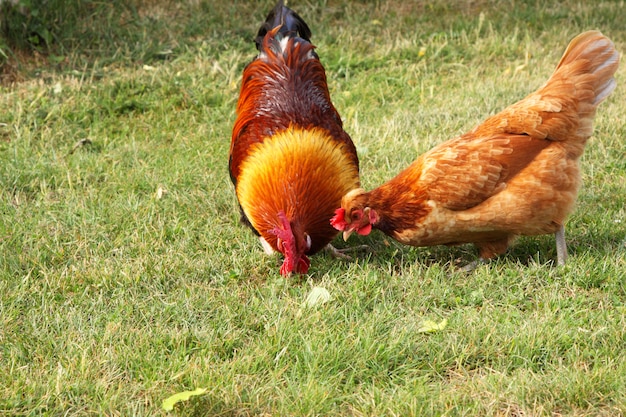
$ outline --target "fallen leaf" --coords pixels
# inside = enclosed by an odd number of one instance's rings
[[[162,408],[166,411],[170,411],[173,410],[175,404],[181,401],[187,401],[190,397],[194,396],[198,396],[204,394],[207,390],[204,388],[198,388],[193,391],[185,391],[177,393],[165,399],[162,404]]]
[[[306,299],[305,304],[308,307],[313,307],[317,305],[322,304],[330,300],[330,293],[325,288],[321,287],[313,287]]]
[[[81,147],[92,144],[92,141],[86,138],[83,138],[78,141],[68,153],[68,155],[70,155],[74,153],[75,151]]]
[[[423,321],[417,331],[419,333],[430,333],[443,330],[447,325],[447,319],[443,319],[441,322],[437,323],[431,320],[427,320]]]

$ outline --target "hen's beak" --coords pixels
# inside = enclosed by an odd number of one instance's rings
[[[343,237],[344,241],[347,241],[350,236],[353,232],[354,230],[352,229],[348,229],[350,230],[345,230],[343,233]]]

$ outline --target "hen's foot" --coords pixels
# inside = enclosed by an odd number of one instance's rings
[[[470,273],[474,271],[477,267],[488,262],[488,260],[481,258],[478,259],[458,269],[461,272],[466,273]]]
[[[345,253],[352,252],[360,250],[368,250],[370,246],[364,245],[355,246],[342,249],[337,249],[329,243],[324,249],[333,257],[337,259],[351,260],[352,258]]]

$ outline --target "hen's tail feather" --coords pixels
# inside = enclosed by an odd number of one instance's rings
[[[611,94],[617,85],[613,76],[619,66],[619,55],[612,41],[605,37],[598,31],[588,31],[579,35],[571,41],[547,85],[554,81],[565,78],[576,85],[581,84],[586,87],[591,88],[594,96],[581,98],[590,100],[589,104],[595,107]]]
[[[489,119],[474,130],[476,134],[490,134],[497,132],[529,135],[541,139],[569,142],[573,144],[584,144],[593,132],[593,123],[597,107],[617,86],[613,77],[619,65],[619,54],[610,40],[597,31],[588,31],[579,35],[571,41],[554,72],[545,85],[522,100]]]
[[[279,0],[275,7],[268,15],[265,21],[259,30],[255,39],[255,43],[258,50],[262,51],[263,41],[266,34],[276,27],[281,26],[278,32],[286,37],[299,37],[310,43],[311,31],[306,23],[297,13],[285,6],[283,0]]]

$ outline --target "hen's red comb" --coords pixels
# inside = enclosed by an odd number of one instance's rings
[[[335,212],[335,216],[332,217],[330,221],[331,225],[336,229],[340,231],[344,231],[346,228],[348,223],[345,220],[345,209],[341,208],[338,208]]]

